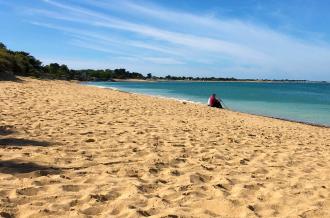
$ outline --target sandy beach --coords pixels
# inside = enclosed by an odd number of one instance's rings
[[[172,218],[179,217],[330,217],[330,129],[218,109],[210,108],[206,106],[85,86],[73,82],[55,81],[43,81],[23,78],[22,82],[0,82],[0,216],[7,217],[164,217]]]

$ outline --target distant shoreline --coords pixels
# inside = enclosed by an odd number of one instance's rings
[[[326,81],[313,81],[303,80],[305,81],[299,80],[175,80],[155,79],[145,79],[147,80],[139,79],[111,79],[113,80],[105,81],[86,81],[89,82],[206,82],[210,83],[217,82],[234,83],[238,82],[255,83],[303,83],[301,84],[315,83],[330,84],[330,82]]]
[[[221,110],[225,110],[238,113],[239,113],[247,115],[251,115],[261,117],[269,118],[288,122],[297,123],[306,125],[311,126],[323,128],[330,129],[330,125],[320,124],[309,122],[295,120],[291,119],[265,115],[255,113],[251,113],[243,112],[235,110],[229,108],[225,108]],[[151,97],[152,97],[169,100],[177,101],[183,103],[190,103],[203,106],[208,106],[205,104],[201,104],[203,103],[182,99],[174,98],[172,97],[160,96],[149,94],[138,93],[134,92],[126,91],[111,87],[106,87],[102,86],[90,85],[93,87],[95,87],[103,89],[111,89],[109,90],[125,93],[136,95]],[[84,85],[91,86],[87,84],[81,83],[81,85]],[[134,81],[122,81],[125,82],[136,82]],[[144,82],[142,81],[136,81],[139,82]],[[212,82],[216,82],[214,81],[209,81]],[[149,81],[149,82],[153,82],[153,81]],[[154,81],[154,82],[158,82],[156,81]]]

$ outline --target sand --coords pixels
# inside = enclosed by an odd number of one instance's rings
[[[330,217],[330,129],[206,107],[206,106],[85,86],[74,83],[59,81],[42,81],[24,78],[22,82],[0,82],[0,215],[6,217],[14,216],[19,217],[176,217]]]

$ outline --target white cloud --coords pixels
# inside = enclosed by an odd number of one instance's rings
[[[197,50],[203,50],[211,52],[217,52],[226,54],[235,57],[244,58],[248,60],[252,59],[259,60],[264,58],[264,54],[255,50],[242,45],[223,40],[206,37],[202,37],[194,35],[175,32],[164,30],[146,25],[137,24],[114,18],[110,16],[77,7],[70,6],[47,0],[50,4],[67,10],[72,13],[71,15],[75,16],[79,15],[79,17],[62,16],[50,15],[54,18],[80,22],[94,26],[107,28],[111,28],[123,30],[143,35],[144,36],[151,37],[156,40],[160,40],[193,48]]]
[[[184,62],[179,61],[169,57],[143,57],[144,60],[154,63],[159,64],[164,64],[168,65],[167,64],[171,65],[176,64],[184,64]]]
[[[52,24],[34,23],[70,33],[73,38],[85,37],[83,41],[75,41],[75,45],[104,52],[114,52],[105,45],[114,46],[123,46],[123,57],[128,48],[140,49],[140,56],[135,54],[137,60],[143,63],[148,61],[162,65],[178,65],[176,70],[172,68],[163,68],[177,72],[184,69],[188,72],[197,72],[195,66],[188,67],[178,66],[184,63],[200,63],[200,69],[211,70],[215,73],[219,72],[238,73],[246,72],[257,77],[272,76],[276,79],[276,73],[283,73],[277,76],[300,79],[304,78],[313,79],[314,77],[322,79],[329,78],[330,60],[330,44],[303,40],[293,36],[273,30],[268,27],[242,21],[237,19],[219,18],[213,16],[193,14],[160,7],[156,5],[141,4],[131,1],[112,2],[84,0],[84,2],[100,7],[109,13],[101,13],[96,10],[88,9],[53,0],[44,0],[48,5],[53,6],[53,10],[40,10],[33,9],[36,14],[57,20],[70,21],[59,27]],[[75,23],[86,25],[94,29],[89,31],[74,29],[69,26]],[[110,14],[129,14],[131,18],[123,19]],[[155,57],[145,54],[146,50],[155,52]],[[118,32],[116,38],[112,36],[114,31]],[[139,23],[141,19],[145,20],[143,24]],[[85,45],[86,40],[91,41]],[[96,45],[103,42],[102,46]],[[133,20],[132,16],[138,18]]]

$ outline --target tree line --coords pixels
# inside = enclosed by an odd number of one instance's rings
[[[306,80],[272,80],[264,79],[260,80],[256,79],[243,79],[216,77],[196,77],[174,76],[169,75],[164,77],[153,76],[150,72],[145,76],[140,73],[134,72],[130,72],[125,69],[118,69],[110,70],[112,69],[99,70],[89,69],[77,70],[69,69],[65,64],[52,63],[44,66],[43,63],[28,53],[23,51],[12,51],[6,48],[4,44],[0,42],[0,80],[11,80],[15,79],[15,76],[27,76],[44,79],[76,80],[83,81],[110,81],[114,79],[125,79],[158,80],[178,80],[201,81],[261,81],[268,82],[266,81],[285,82],[306,82]]]
[[[8,49],[4,44],[0,42],[0,80],[11,80],[15,79],[15,76],[27,76],[45,79],[75,80],[84,81],[106,81],[114,79],[147,79],[142,74],[135,72],[130,72],[125,69],[118,69],[110,70],[112,69],[99,70],[89,69],[81,70],[77,70],[69,69],[65,64],[52,63],[47,65],[43,65],[42,62],[37,59],[28,53],[23,51],[12,51]]]

